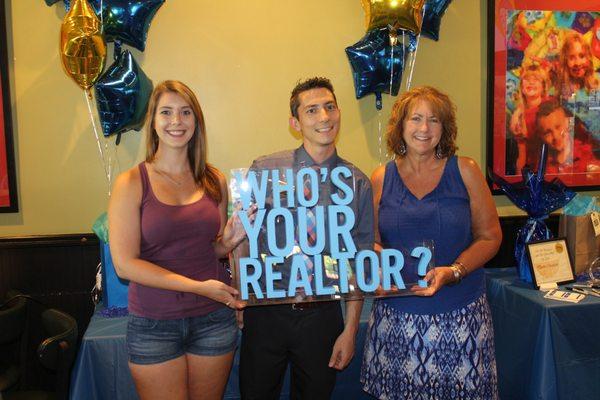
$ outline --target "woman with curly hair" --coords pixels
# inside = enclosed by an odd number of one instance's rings
[[[411,249],[416,243],[433,242],[435,267],[426,273],[427,287],[412,286],[412,296],[381,299],[376,302],[370,317],[361,375],[364,390],[380,399],[496,399],[498,395],[491,315],[486,298],[482,266],[497,253],[502,237],[497,212],[489,189],[479,168],[472,159],[455,155],[457,130],[454,106],[449,97],[433,87],[419,87],[402,94],[394,105],[388,127],[387,145],[397,158],[378,169],[372,174],[376,228],[376,248]]]

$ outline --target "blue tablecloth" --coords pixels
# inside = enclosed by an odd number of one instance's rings
[[[581,303],[573,304],[544,299],[543,294],[517,279],[515,268],[486,270],[487,291],[494,322],[500,396],[502,400],[517,399],[600,399],[600,299],[588,295]],[[132,379],[127,364],[125,344],[126,318],[107,319],[94,314],[82,342],[72,376],[71,399],[108,400],[137,399]],[[349,367],[338,375],[334,399],[370,399],[360,388],[359,377],[366,327],[372,300],[367,300],[363,309],[355,356]],[[238,378],[238,355],[236,355],[225,395],[225,399],[239,399]],[[281,398],[289,398],[289,384],[287,376]]]
[[[562,302],[543,298],[544,294],[518,279],[514,268],[486,271],[487,293],[492,312],[494,326],[500,396],[502,400],[515,399],[600,399],[600,298],[588,296],[578,304]]]
[[[102,307],[98,306],[84,335],[72,374],[70,396],[74,400],[121,400],[138,399],[128,366],[125,339],[127,317],[115,318],[105,318],[98,314]],[[362,391],[359,381],[360,365],[362,361],[363,348],[368,318],[373,300],[367,299],[364,304],[357,341],[356,353],[350,365],[343,371],[338,373],[337,382],[333,395],[333,399],[373,399]],[[226,389],[224,399],[239,399],[239,355],[236,351],[234,363]],[[289,398],[289,375],[287,373],[281,395],[282,400]]]

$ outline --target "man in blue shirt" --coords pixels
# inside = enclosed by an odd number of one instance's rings
[[[291,362],[291,398],[310,399],[329,399],[335,385],[336,371],[344,369],[353,357],[362,304],[362,300],[346,301],[346,319],[344,324],[339,301],[322,301],[249,307],[244,311],[240,363],[240,388],[243,399],[279,399],[286,366]],[[355,215],[355,224],[350,232],[357,251],[373,248],[374,235],[372,193],[369,180],[360,170],[338,156],[335,143],[340,127],[340,112],[331,82],[324,78],[311,78],[296,85],[292,92],[290,100],[290,126],[302,134],[302,146],[294,150],[288,150],[261,157],[255,160],[251,168],[256,171],[289,168],[296,170],[307,167],[330,171],[337,166],[344,166],[353,171],[354,197],[350,205]],[[327,192],[332,190],[330,183],[321,181],[319,187],[320,197],[327,199]]]

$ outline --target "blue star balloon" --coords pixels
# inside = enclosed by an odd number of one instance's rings
[[[359,99],[371,93],[376,95],[376,108],[381,110],[381,93],[390,93],[395,96],[399,91],[405,59],[408,53],[416,49],[416,37],[411,33],[399,33],[397,44],[393,46],[390,43],[390,33],[388,28],[379,28],[369,32],[357,43],[345,49],[353,71],[356,98]],[[403,38],[406,43],[402,46]]]
[[[131,129],[139,130],[143,126],[144,119],[153,85],[151,80],[146,76],[129,51],[125,50],[116,54],[115,61],[99,79],[95,85],[97,107],[104,135],[119,134]]]
[[[533,173],[527,166],[522,169],[522,182],[510,183],[494,173],[490,172],[491,178],[517,207],[527,212],[528,218],[525,225],[518,232],[515,247],[515,255],[520,278],[525,282],[532,283],[531,271],[526,249],[526,243],[553,238],[552,234],[544,222],[551,212],[563,207],[575,197],[576,193],[569,189],[557,178],[550,182],[544,180],[547,157],[547,145],[543,143],[537,173]]]
[[[424,12],[423,23],[421,29],[421,34],[434,40],[439,41],[439,32],[442,18],[445,12],[452,0],[426,0],[424,8]]]
[[[145,46],[148,30],[154,16],[165,0],[88,0],[98,14],[101,4],[103,9],[102,14],[104,36],[107,41],[120,41],[136,48],[141,51],[145,51]],[[63,0],[68,11],[70,4],[70,0]]]

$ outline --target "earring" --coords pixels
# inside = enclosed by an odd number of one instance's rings
[[[406,146],[404,142],[405,141],[401,141],[400,145],[399,146],[399,154],[400,156],[404,156],[405,155],[407,150],[406,151]]]
[[[439,143],[436,147],[435,153],[435,157],[439,159],[442,159],[444,155],[443,155],[442,151],[441,146]]]

